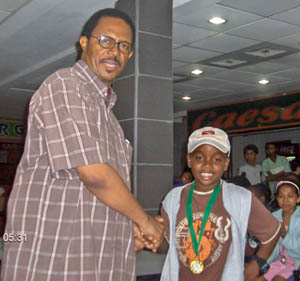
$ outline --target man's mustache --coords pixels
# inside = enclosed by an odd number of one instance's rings
[[[113,56],[112,57],[104,58],[99,61],[102,63],[108,61],[112,61],[116,62],[120,67],[121,63],[118,59],[117,57]]]

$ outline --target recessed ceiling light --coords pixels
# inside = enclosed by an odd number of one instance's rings
[[[220,24],[224,24],[227,20],[224,19],[219,17],[214,17],[210,19],[209,18],[209,22],[213,24],[219,25]]]
[[[263,79],[259,81],[259,83],[264,85],[269,83],[270,81],[266,79]]]
[[[190,72],[194,75],[199,75],[203,73],[203,71],[199,69],[194,69],[194,70]]]
[[[192,99],[190,98],[192,97],[187,96],[183,96],[185,97],[182,97],[182,99],[187,101]]]

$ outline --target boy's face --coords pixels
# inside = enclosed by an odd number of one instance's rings
[[[257,154],[252,150],[247,150],[245,154],[245,158],[246,162],[250,165],[255,165],[256,163],[257,158]]]
[[[218,149],[211,145],[205,144],[198,147],[191,153],[187,155],[187,165],[191,168],[196,184],[195,189],[199,191],[208,191],[214,189],[218,183],[224,172],[228,169],[229,161],[230,161],[226,154],[222,152]]]

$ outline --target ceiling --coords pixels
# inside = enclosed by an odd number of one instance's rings
[[[264,97],[282,93],[300,90],[300,0],[294,0],[185,0],[173,0],[173,62],[174,84],[174,116],[183,115],[187,109],[211,106],[259,97]],[[19,119],[24,119],[28,102],[35,89],[40,85],[44,78],[57,69],[74,63],[76,56],[75,44],[85,20],[98,9],[114,6],[115,0],[1,0],[0,5],[0,116]],[[214,16],[224,17],[227,21],[224,25],[212,25],[207,21]],[[189,74],[194,67],[200,68],[203,72],[199,77]],[[266,85],[257,84],[260,79],[267,79],[271,82]],[[188,96],[192,99],[188,101],[182,100],[182,96]]]

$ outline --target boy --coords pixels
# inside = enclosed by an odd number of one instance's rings
[[[244,147],[244,157],[247,163],[239,168],[239,175],[241,175],[244,173],[246,178],[250,181],[251,185],[254,185],[262,182],[263,181],[262,176],[262,166],[257,164],[256,162],[258,154],[258,150],[257,146],[253,144],[250,144]]]
[[[166,237],[158,252],[168,251],[161,277],[161,281],[206,280],[215,281],[219,280],[226,281],[249,281],[260,275],[264,274],[266,260],[271,253],[279,237],[280,224],[250,192],[233,184],[228,184],[220,178],[227,169],[229,164],[230,144],[226,133],[218,128],[206,127],[195,131],[189,136],[187,162],[192,171],[195,181],[188,185],[171,190],[163,201],[161,212],[166,230]],[[252,261],[244,267],[244,256],[247,228],[262,241],[262,245]]]

